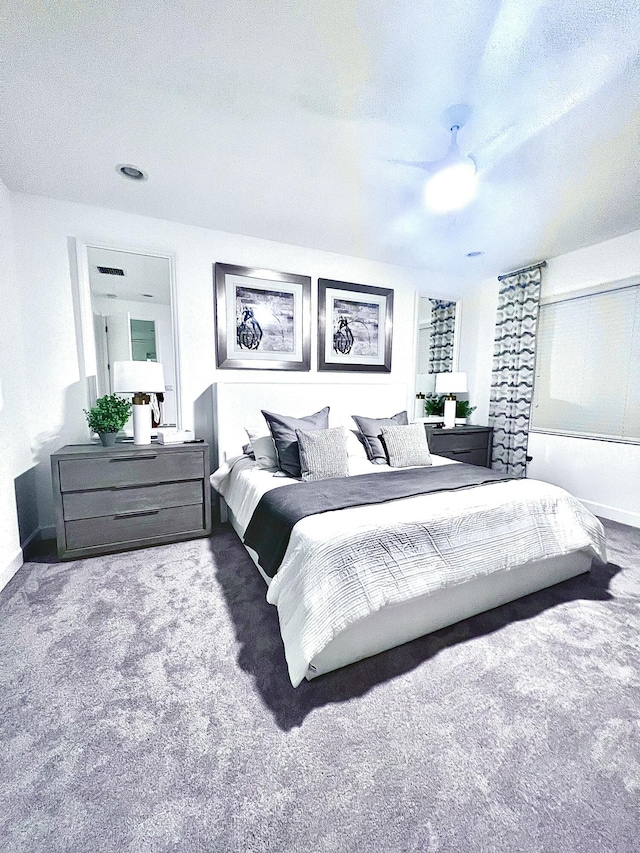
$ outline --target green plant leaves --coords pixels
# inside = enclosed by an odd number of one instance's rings
[[[89,426],[92,431],[97,433],[118,432],[130,418],[132,403],[114,394],[98,398],[95,405],[88,411],[83,409]]]

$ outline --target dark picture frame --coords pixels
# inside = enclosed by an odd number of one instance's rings
[[[394,290],[326,279],[318,279],[318,371],[347,371],[389,373],[391,369],[392,354],[393,304]]]
[[[311,277],[215,262],[213,268],[215,300],[216,340],[217,367],[223,369],[255,369],[309,371],[311,343]]]

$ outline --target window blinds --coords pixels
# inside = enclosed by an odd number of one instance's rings
[[[420,326],[418,334],[418,347],[417,370],[417,374],[428,374],[430,366],[430,338],[431,330],[429,325],[424,327]]]
[[[619,289],[575,297],[540,306],[536,347],[536,366],[532,422],[532,429],[630,441],[640,441],[640,284]]]

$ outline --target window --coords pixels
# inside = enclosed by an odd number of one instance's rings
[[[622,282],[594,292],[584,292],[540,305],[536,346],[536,366],[532,420],[532,430],[634,442],[640,442],[640,283],[635,279],[633,284]]]

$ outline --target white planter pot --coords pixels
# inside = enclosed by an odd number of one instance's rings
[[[456,416],[455,421],[455,425],[458,426],[466,425],[467,421],[467,418],[457,418]]]

